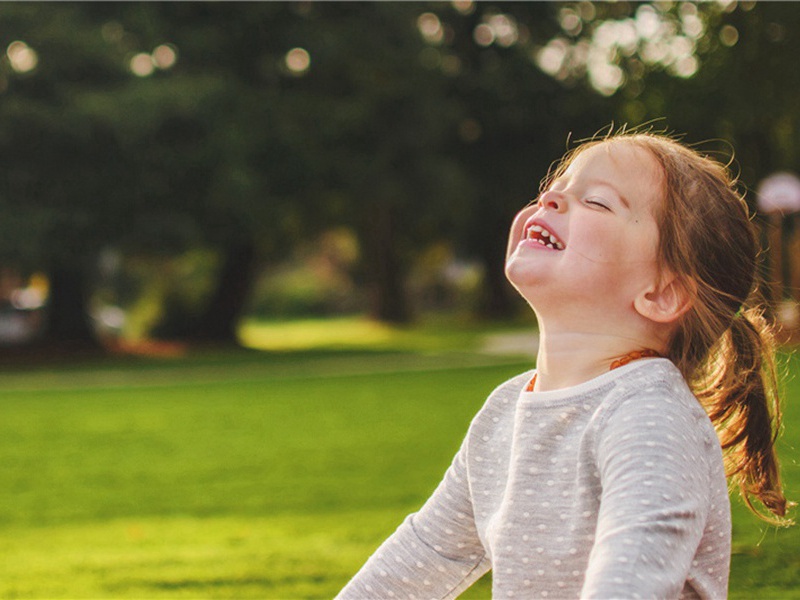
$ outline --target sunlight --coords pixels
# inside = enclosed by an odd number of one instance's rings
[[[323,347],[332,347],[369,348],[378,347],[396,340],[398,334],[391,326],[375,321],[357,317],[349,318],[335,319],[312,319],[275,323],[252,321],[246,322],[241,326],[239,335],[243,345],[255,349],[273,351],[292,351],[316,349]]]

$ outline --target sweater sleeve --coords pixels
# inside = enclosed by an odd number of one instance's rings
[[[599,429],[597,441],[597,461],[602,490],[595,541],[591,552],[581,598],[676,598],[680,595],[702,536],[708,512],[710,479],[709,459],[716,439],[704,413],[694,399],[670,398],[668,389],[642,391],[613,409]]]
[[[342,600],[366,598],[455,598],[489,569],[489,562],[476,530],[466,468],[466,439],[443,480],[429,499],[419,511],[407,517],[397,530],[377,550],[337,597]]]

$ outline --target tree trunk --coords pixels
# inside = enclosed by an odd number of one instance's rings
[[[253,244],[248,241],[226,248],[217,284],[206,309],[199,319],[198,326],[191,337],[201,340],[228,343],[238,343],[237,334],[237,325],[252,288],[256,270],[256,252]]]
[[[480,231],[471,238],[476,241],[479,257],[484,269],[483,288],[479,297],[477,312],[479,317],[490,319],[508,319],[517,315],[519,311],[519,304],[515,302],[513,289],[505,277],[504,267],[510,219],[505,218],[503,211],[497,210],[489,200],[480,203],[483,214],[478,223],[481,227]]]
[[[511,287],[504,274],[504,255],[499,257],[491,253],[487,253],[481,258],[484,268],[484,280],[478,303],[478,315],[483,318],[493,320],[506,320],[519,315],[519,305],[515,302]]]
[[[371,288],[372,316],[377,319],[389,323],[406,324],[412,319],[405,288],[405,266],[397,246],[396,225],[392,207],[384,203],[376,203],[370,211],[372,218],[364,228],[362,239],[366,241],[367,271],[368,282]]]
[[[43,343],[47,345],[53,344],[92,348],[100,348],[87,309],[87,300],[89,295],[88,278],[85,270],[78,267],[59,266],[52,269],[49,274],[50,282],[50,291],[47,312],[47,317],[42,338]]]

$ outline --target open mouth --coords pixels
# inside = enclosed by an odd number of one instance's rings
[[[542,245],[555,250],[562,250],[565,248],[565,244],[552,233],[542,226],[537,224],[533,224],[526,229],[526,238],[537,242]]]

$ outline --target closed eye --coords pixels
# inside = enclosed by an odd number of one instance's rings
[[[590,197],[585,199],[585,203],[591,205],[604,209],[608,211],[612,211],[610,207],[606,201],[600,198],[596,197]]]

